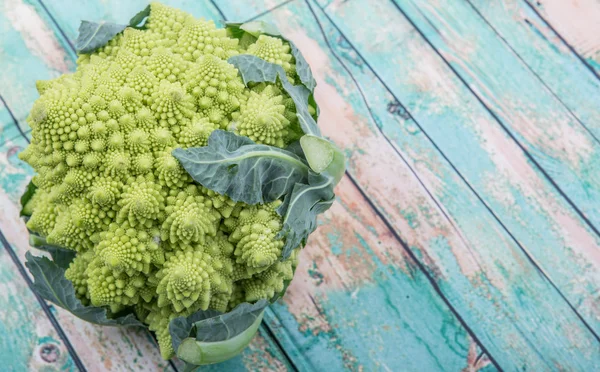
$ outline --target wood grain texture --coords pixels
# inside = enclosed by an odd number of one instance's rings
[[[461,151],[453,148],[455,138],[441,136],[442,129],[427,126],[426,130],[437,144],[497,216],[502,223],[547,276],[580,312],[596,333],[600,333],[600,308],[594,306],[597,296],[596,288],[600,287],[600,239],[537,169],[527,164],[527,159],[513,142],[499,131],[494,134],[497,124],[492,120],[480,125],[480,134],[474,136],[478,143],[464,141]],[[539,131],[531,127],[534,122],[522,120],[522,114],[529,108],[538,107],[533,116],[540,119],[536,124],[552,132],[551,126],[537,110],[560,109],[560,103],[551,104],[537,101],[545,94],[550,100],[547,89],[502,41],[499,37],[466,2],[416,2],[397,0],[420,29],[435,30],[436,35],[426,34],[440,52],[445,55],[466,74],[470,75],[477,92],[484,92],[486,102],[496,101],[495,107],[503,104],[503,97],[511,97],[512,107],[505,115],[521,130]],[[497,180],[490,178],[501,172],[503,165],[519,170]],[[506,200],[505,192],[509,192],[514,200],[520,200],[518,209],[514,209]],[[451,129],[447,123],[445,129],[467,134],[465,122],[460,125]],[[472,156],[477,154],[477,164],[469,165],[459,157]],[[560,138],[561,142],[577,136],[565,129],[570,135]],[[600,100],[600,89],[592,93],[592,99]],[[514,79],[495,79],[489,76],[514,76]],[[573,272],[580,272],[585,279],[573,278]],[[586,184],[590,189],[596,190],[595,184]],[[592,173],[588,178],[595,180],[598,176]],[[579,124],[573,122],[574,128],[583,129]],[[493,144],[486,138],[494,138]]]
[[[317,40],[319,31],[313,21],[305,20],[299,9],[285,7],[273,13],[278,25],[301,49],[312,50],[307,57],[321,84],[316,97],[324,100],[321,118],[324,132],[345,148],[350,156],[349,170],[369,197],[436,279],[442,290],[491,353],[505,369],[518,368],[526,365],[546,368],[548,364],[591,366],[595,358],[597,340],[573,312],[558,292],[527,258],[523,251],[456,174],[427,139],[419,128],[370,71],[367,64],[334,28],[325,26],[330,43],[354,75],[372,112],[366,108],[351,79],[333,85],[344,74],[342,66],[332,58],[317,52],[324,43]],[[412,110],[432,125],[443,122],[494,122],[481,113],[472,119],[468,118],[478,103],[466,93],[458,100],[447,80],[455,79],[425,50],[429,49],[409,30],[403,33],[401,15],[382,4],[383,9],[370,3],[370,13],[361,12],[368,3],[353,1],[332,8],[332,18],[338,20],[351,40],[359,40],[361,52],[370,56],[385,75],[384,82],[394,86],[396,94],[401,94]],[[455,149],[473,140],[472,129],[464,134],[449,129],[444,136],[465,136],[454,142]],[[374,138],[382,138],[378,126],[383,127],[396,143],[398,153]],[[580,331],[586,345],[575,343],[569,328],[564,328],[565,321]],[[466,164],[485,163],[485,158],[464,154],[460,160]],[[573,351],[560,355],[563,350],[547,343],[550,339],[572,345],[566,347]],[[377,28],[365,28],[360,25],[376,23],[395,32],[377,33]],[[506,138],[501,132],[491,132],[487,139]],[[398,155],[403,155],[411,168],[400,163]],[[503,166],[502,178],[512,168]],[[372,115],[374,123],[369,125],[368,118]],[[369,47],[378,47],[375,52],[368,51]],[[523,200],[515,199],[516,205],[520,206]]]
[[[471,91],[509,135],[513,138],[545,177],[552,182],[584,217],[588,219],[596,232],[600,232],[600,210],[596,206],[600,204],[600,142],[590,134],[564,106],[520,60],[514,56],[489,27],[469,24],[481,20],[473,14],[470,18],[464,14],[469,8],[466,3],[451,1],[431,1],[395,0],[398,8],[444,60],[465,86]]]
[[[47,371],[76,371],[75,365],[62,341],[37,300],[28,287],[25,281],[12,261],[7,250],[13,248],[3,246],[0,242],[0,310],[0,352],[0,364],[4,371],[42,370]]]
[[[36,1],[20,0],[2,0],[0,4],[0,57],[2,63],[2,69],[0,69],[0,79],[2,86],[0,93],[24,130],[29,128],[25,120],[33,102],[38,96],[35,86],[35,80],[44,80],[57,77],[73,69],[74,65],[65,49],[59,47],[60,41],[55,36],[48,18],[40,11]]]
[[[487,28],[477,20],[477,13],[481,16],[514,53],[514,57],[522,60],[542,84],[546,86],[596,139],[600,139],[600,80],[587,67],[554,32],[527,3],[521,0],[512,0],[508,1],[498,0],[468,0],[474,11],[463,8],[468,5],[461,2],[456,3],[455,10],[461,8],[460,16],[466,16],[474,27],[483,29]],[[485,38],[491,34],[487,31]],[[509,53],[504,49],[504,55]]]
[[[596,0],[526,0],[560,36],[582,59],[596,74],[600,79],[600,6]]]
[[[320,226],[301,255],[301,265],[285,298],[269,308],[259,335],[243,355],[207,370],[467,370],[594,370],[600,358],[598,345],[600,262],[600,238],[491,115],[495,114],[558,185],[595,225],[598,214],[598,145],[593,138],[599,126],[598,83],[577,57],[523,1],[395,1],[416,27],[390,1],[278,0],[197,1],[179,0],[164,2],[207,18],[237,20],[257,18],[272,21],[302,49],[318,80],[316,95],[322,111],[319,123],[325,134],[341,146],[349,158],[348,173],[337,188],[338,202],[320,220]],[[142,1],[4,0],[0,4],[0,94],[9,106],[0,106],[0,158],[0,203],[3,207],[0,226],[21,257],[27,246],[15,203],[32,171],[15,156],[26,144],[12,117],[27,131],[24,119],[36,95],[34,82],[74,69],[73,43],[80,19],[105,20],[124,23],[146,4]],[[153,370],[170,368],[160,360],[148,332],[129,333],[79,322],[59,309],[53,309],[89,370]]]

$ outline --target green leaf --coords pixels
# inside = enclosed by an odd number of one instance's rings
[[[250,343],[260,324],[264,310],[269,303],[265,300],[261,300],[254,304],[244,303],[237,306],[230,312],[222,313],[211,310],[205,311],[199,311],[187,317],[179,317],[172,320],[169,325],[169,329],[172,339],[173,347],[177,352],[179,358],[193,365],[217,363],[228,359],[238,354]]]
[[[276,26],[270,23],[262,21],[251,21],[242,24],[238,27],[242,30],[256,37],[258,37],[263,34],[270,35],[268,36],[278,37],[282,38],[287,41],[282,35]]]
[[[317,227],[317,215],[324,212],[331,207],[335,199],[333,188],[335,181],[334,177],[326,174],[318,174],[310,171],[307,185],[299,183],[295,185],[291,195],[284,199],[284,203],[278,208],[277,212],[283,216],[283,229],[278,233],[278,238],[285,238],[285,243],[282,253],[282,260],[288,258],[293,250],[301,245],[304,246],[308,237]]]
[[[301,81],[309,90],[312,93],[317,85],[309,65],[299,50],[293,42],[283,36],[276,26],[270,23],[262,21],[252,21],[244,23],[227,22],[226,27],[230,33],[231,36],[239,39],[242,39],[244,32],[256,38],[263,34],[279,38],[289,43],[291,50],[296,62],[296,71]]]
[[[292,42],[288,40],[291,47],[291,51],[296,61],[296,71],[301,81],[308,89],[312,93],[316,87],[316,80],[315,80],[309,65],[297,47]]]
[[[284,282],[284,286],[283,290],[275,294],[275,296],[268,302],[273,303],[274,303],[278,300],[283,297],[292,281],[293,280],[285,280]],[[295,270],[294,268],[294,272],[295,274]]]
[[[145,9],[139,12],[133,17],[131,18],[128,26],[134,28],[141,30],[142,30],[146,29],[145,22],[150,14],[151,10],[151,5],[148,5]]]
[[[274,83],[279,79],[284,89],[290,96],[294,102],[300,125],[304,133],[319,136],[321,135],[316,122],[309,112],[309,97],[311,93],[305,85],[292,85],[287,79],[285,72],[281,66],[270,63],[258,57],[251,55],[237,55],[229,58],[228,62],[232,64],[238,69],[243,80],[246,85],[250,82],[269,82]]]
[[[29,216],[31,215],[30,211],[25,208],[37,189],[38,188],[34,185],[32,181],[30,181],[27,186],[23,194],[20,199],[21,207],[20,216]]]
[[[85,54],[90,53],[104,46],[117,35],[125,30],[126,27],[130,27],[142,30],[146,29],[145,25],[147,18],[150,14],[151,8],[149,4],[146,8],[139,12],[131,18],[128,25],[116,24],[116,23],[100,21],[101,22],[82,21],[79,28],[79,33],[75,44],[76,52]]]
[[[108,22],[101,21],[99,23],[87,21],[82,21],[79,28],[79,33],[75,45],[76,51],[79,53],[91,53],[105,45],[118,34],[122,32],[127,26]]]
[[[207,146],[198,148],[176,149],[172,153],[194,180],[206,187],[218,193],[226,195],[235,201],[242,201],[248,204],[267,203],[281,198],[291,192],[296,183],[306,181],[309,168],[307,164],[295,154],[272,146],[257,144],[246,137],[222,130],[216,130],[210,135]]]
[[[66,270],[76,255],[75,251],[62,247],[54,245],[47,243],[46,239],[34,233],[30,232],[29,241],[30,245],[33,247],[50,253],[55,264],[61,268]]]
[[[233,38],[240,39],[241,39],[246,32],[239,27],[244,23],[238,22],[225,22],[225,27],[228,36]]]
[[[133,314],[129,314],[125,316],[113,319],[107,318],[107,309],[98,307],[90,307],[83,306],[75,294],[72,283],[64,277],[65,270],[52,261],[45,257],[34,256],[27,251],[25,264],[34,278],[34,289],[41,297],[65,309],[74,315],[84,320],[95,324],[111,326],[122,326],[126,327],[135,326],[145,327],[142,323],[137,320]]]

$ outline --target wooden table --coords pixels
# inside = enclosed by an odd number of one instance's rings
[[[212,19],[242,20],[261,19],[273,22],[304,52],[318,80],[317,99],[323,109],[319,122],[323,132],[341,146],[348,157],[348,172],[337,188],[338,203],[320,219],[320,226],[301,255],[301,265],[285,298],[268,309],[259,335],[241,357],[205,370],[434,371],[552,370],[589,371],[600,369],[600,7],[597,0],[258,0],[216,1],[172,0],[169,4]],[[162,362],[150,333],[92,326],[37,298],[28,288],[32,282],[22,264],[28,247],[26,230],[18,217],[18,197],[33,172],[15,155],[27,145],[29,129],[25,119],[36,97],[35,80],[52,78],[74,69],[76,57],[73,45],[80,19],[107,20],[123,23],[146,5],[144,0],[0,0],[0,154],[0,237],[5,249],[0,250],[0,370],[181,370],[181,364]]]

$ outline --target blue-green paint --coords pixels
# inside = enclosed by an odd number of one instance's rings
[[[377,269],[372,273],[373,283],[365,283],[359,287],[340,290],[317,291],[313,296],[315,304],[325,321],[312,322],[292,316],[286,304],[279,303],[271,306],[272,314],[266,313],[267,321],[275,330],[277,336],[285,332],[284,340],[289,339],[290,348],[298,355],[291,355],[294,362],[296,356],[304,359],[311,370],[340,370],[344,368],[351,370],[393,370],[412,371],[459,370],[466,367],[469,342],[464,331],[452,315],[435,310],[445,307],[434,292],[425,290],[429,285],[421,272],[414,272],[409,276],[392,265],[384,264],[378,259],[364,238],[357,235],[364,257],[356,256],[355,260],[367,260],[374,263]],[[308,324],[317,324],[313,328]]]
[[[424,243],[410,246],[419,260],[427,263],[431,273],[441,282],[444,293],[449,294],[452,302],[461,304],[460,312],[467,315],[466,319],[469,324],[476,323],[476,333],[485,335],[485,346],[493,350],[492,355],[500,355],[503,366],[535,366],[541,359],[532,354],[536,349],[527,344],[521,351],[519,341],[511,343],[511,337],[518,339],[523,336],[508,330],[504,336],[500,325],[526,322],[531,316],[534,321],[543,320],[546,328],[564,321],[577,336],[581,328],[574,325],[569,310],[564,310],[564,303],[537,278],[534,271],[512,243],[501,244],[495,241],[511,241],[505,234],[497,232],[498,226],[470,193],[420,131],[388,94],[348,43],[338,38],[329,24],[328,31],[338,52],[352,69],[366,93],[367,99],[373,110],[376,124],[401,151],[410,151],[411,161],[438,176],[441,182],[432,190],[443,206],[458,223],[458,227],[473,247],[487,251],[480,252],[486,265],[478,275],[467,279],[459,269],[465,263],[458,262],[452,250],[458,248],[441,236]],[[311,332],[301,331],[303,325],[287,309],[270,311],[270,325],[300,370],[307,366],[321,367],[320,361],[332,368],[367,366],[383,370],[392,357],[380,345],[389,346],[397,335],[387,336],[388,329],[375,330],[372,322],[384,320],[351,313],[352,305],[378,304],[376,311],[383,307],[385,314],[391,314],[394,305],[384,301],[386,290],[404,291],[412,285],[419,298],[419,304],[408,306],[401,318],[392,318],[413,332],[405,332],[397,343],[411,343],[406,348],[423,360],[427,366],[435,366],[438,361],[447,359],[465,361],[467,357],[465,332],[433,292],[421,273],[412,266],[408,276],[393,265],[389,267],[378,261],[373,283],[367,283],[347,292],[335,290],[316,293],[315,298],[328,324],[338,325],[334,341],[329,334],[316,338]],[[441,112],[434,112],[446,98],[438,91],[430,98],[426,92],[406,93],[405,82],[397,81],[392,77],[410,70],[419,71],[414,61],[391,66],[382,63],[388,59],[382,55],[377,57],[362,50],[363,55],[370,54],[367,58],[380,74],[391,73],[394,93],[398,94],[413,114],[417,113],[428,125],[425,129],[446,154],[452,154],[451,161],[492,208],[529,251],[533,252],[567,296],[577,304],[581,311],[591,311],[590,306],[585,305],[587,296],[596,288],[584,257],[577,263],[577,247],[568,247],[560,240],[561,232],[555,231],[556,221],[539,207],[542,200],[532,200],[507,176],[501,173],[500,180],[493,184],[489,177],[498,175],[500,171],[483,148],[484,141],[473,128],[457,125],[472,116],[480,119],[484,116],[472,98],[464,98],[464,107],[442,108]],[[68,38],[74,39],[79,18],[117,20],[116,14],[129,16],[123,7],[144,7],[136,1],[122,5],[112,1],[85,3],[69,1],[57,3],[48,1],[46,5],[66,31]],[[393,221],[396,215],[403,217],[410,228],[418,233],[430,225],[445,231],[453,229],[447,222],[439,222],[439,210],[425,206],[423,201],[413,203],[419,207],[399,208],[396,212],[392,203],[374,198],[375,203],[385,216]],[[27,79],[36,80],[29,74],[12,84],[5,86],[9,94],[21,111],[17,110],[19,119],[23,119],[32,101],[20,93],[24,84],[32,85]],[[326,48],[309,13],[301,1],[297,1],[288,8],[298,16],[298,23],[317,39],[322,49]],[[257,2],[236,2],[235,6],[221,4],[223,11],[232,11],[233,19],[253,16],[266,9],[267,5]],[[543,349],[547,344],[561,346],[562,338],[551,338],[566,333],[565,329],[547,331],[541,326],[542,330],[532,329],[532,342],[542,343],[542,352],[552,354],[554,350]],[[326,83],[336,87],[360,115],[370,117],[359,94],[347,88],[353,83],[346,76],[347,85],[344,89],[336,85],[336,79],[328,78]],[[359,256],[366,250],[365,245],[345,247],[339,245],[339,241],[330,237],[335,256],[358,257],[372,262],[374,255]],[[371,5],[359,2],[358,11],[351,17],[342,16],[334,17],[339,24],[354,24],[354,31],[367,30],[361,10]],[[194,9],[212,9],[210,18],[219,19],[214,10],[206,1],[199,5],[189,2],[170,2],[170,5],[179,6],[197,15],[204,14]],[[542,191],[548,195],[558,208],[572,218],[572,212],[546,182],[542,184]],[[417,327],[421,319],[440,319],[449,317],[452,332],[448,332],[443,322],[439,321],[424,331]],[[549,304],[556,305],[556,309],[550,308],[548,317],[539,317],[538,312],[547,310],[546,305],[537,302],[540,296],[536,297],[538,289],[542,294],[551,293],[547,300]],[[507,280],[503,283],[510,287],[508,291],[503,288],[497,289],[487,276],[488,271],[491,276],[500,275]],[[357,145],[344,150],[352,159],[370,155]],[[54,26],[42,15],[47,27],[55,31],[54,36],[64,48],[65,55],[72,55]],[[490,184],[495,187],[502,186],[503,195],[510,196],[512,203],[507,203],[488,189]],[[496,350],[509,350],[519,348],[514,365],[504,351],[496,354]],[[324,275],[316,265],[312,268],[314,280],[322,280]],[[573,272],[582,273],[584,283],[570,282]],[[5,111],[0,108],[1,125],[6,125],[10,121]],[[244,355],[246,369],[258,366],[248,363],[256,354]],[[14,168],[22,167],[13,157],[7,157],[7,164]],[[586,366],[577,353],[571,366]],[[291,12],[283,7],[273,16],[289,16]],[[235,370],[242,369],[241,365],[234,360],[232,365],[222,366]],[[15,127],[10,127],[0,135],[7,139]],[[31,54],[20,57],[30,62],[39,57]],[[269,366],[270,355],[263,354],[264,365]],[[486,323],[496,320],[499,315],[498,328]],[[571,105],[582,118],[583,109]],[[535,285],[523,287],[533,276]],[[355,167],[349,171],[361,181]],[[320,355],[317,346],[323,346],[327,352]],[[477,72],[479,78],[486,75],[486,69]],[[555,356],[556,361],[566,356],[564,352]],[[568,315],[556,318],[555,314],[563,311]],[[16,184],[8,183],[3,188],[16,188]],[[589,338],[582,337],[583,351]],[[367,195],[374,197],[373,190],[366,188]],[[354,44],[361,39],[355,35],[351,39]],[[373,351],[364,340],[373,341]],[[449,365],[458,369],[464,368],[458,363]],[[338,63],[332,62],[337,71],[342,71]],[[550,332],[551,337],[546,341],[544,332]],[[394,35],[394,37],[416,37],[413,35]],[[332,14],[337,13],[336,7],[330,7]],[[565,350],[577,350],[571,346],[566,346]],[[470,96],[460,91],[461,98]],[[372,23],[381,26],[380,19]],[[283,323],[277,322],[278,318],[287,320]],[[457,83],[450,77],[450,85]],[[473,289],[484,287],[479,293]],[[268,1],[268,7],[277,5]],[[377,127],[369,128],[375,134]],[[307,349],[297,349],[298,344]],[[588,187],[595,187],[593,183],[588,183]],[[590,234],[583,228],[584,234]]]
[[[468,127],[460,112],[454,107],[449,107],[440,114],[448,119],[443,126],[430,123],[418,117],[419,122],[426,127],[430,135],[499,217],[526,250],[530,253],[573,304],[585,302],[592,304],[595,290],[600,283],[600,276],[592,263],[593,258],[590,254],[600,243],[598,238],[549,183],[533,169],[529,173],[535,176],[524,180],[538,183],[534,186],[523,184],[516,176],[514,181],[509,177],[497,177],[505,172],[493,159],[485,135],[479,134],[475,126]],[[451,3],[427,19],[438,26],[437,31],[445,30],[445,34],[460,35],[470,40],[470,44],[481,48],[481,54],[490,54],[489,48],[495,47],[494,51],[508,61],[512,59],[518,62],[515,56],[500,44],[499,38],[483,21],[468,4]],[[571,55],[571,60],[562,61],[565,71],[556,72],[557,80],[561,74],[581,77],[582,92],[572,90],[573,97],[586,95],[590,98],[580,99],[582,111],[596,100],[600,108],[600,81],[591,82],[582,78],[587,76],[572,70],[582,65],[579,61],[572,61],[575,57]],[[559,214],[553,215],[554,205],[558,206],[582,232],[576,232],[582,243],[577,244],[565,238],[561,225],[562,221],[557,218]],[[597,333],[600,333],[600,311],[592,306],[582,306],[579,310]],[[582,169],[585,179],[577,184],[591,191],[588,197],[593,198],[600,182],[595,174],[587,174],[590,170]],[[469,27],[460,26],[444,28],[441,21],[448,18],[447,25],[458,19],[467,19],[474,24]],[[539,71],[545,75],[561,69],[557,64],[551,69],[552,63],[559,63],[561,59],[548,57],[549,62],[545,65],[549,72]],[[524,102],[527,97],[520,97],[509,87],[502,87],[504,93]],[[478,29],[478,36],[468,34],[468,29]],[[538,82],[537,87],[540,92],[537,96],[547,93]],[[572,275],[577,271],[581,279],[574,281]],[[451,199],[456,198],[453,190],[446,196]],[[600,111],[596,107],[594,115],[600,116]],[[505,158],[517,160],[517,156],[513,155]],[[530,50],[536,45],[532,40]],[[564,78],[565,83],[569,86],[568,79]],[[513,31],[519,28],[511,25]],[[472,62],[480,68],[479,62]],[[501,14],[495,10],[494,15]],[[527,50],[520,54],[526,55]],[[518,156],[518,150],[513,146]],[[539,185],[545,185],[542,190]]]
[[[2,63],[2,69],[0,69],[0,79],[2,86],[0,93],[20,123],[23,129],[29,129],[25,120],[33,102],[38,96],[34,81],[49,79],[57,77],[74,66],[68,55],[53,48],[53,44],[59,45],[60,43],[48,26],[49,22],[43,13],[37,12],[37,2],[27,1],[20,1],[11,6],[5,4],[6,9],[0,11],[0,59]],[[40,50],[31,50],[37,48]]]
[[[576,255],[570,256],[563,243],[563,233],[555,230],[559,221],[548,216],[542,207],[546,197],[567,212],[568,206],[546,182],[539,201],[523,195],[521,200],[526,200],[525,209],[529,209],[528,220],[523,221],[513,205],[505,205],[502,197],[495,196],[493,188],[489,189],[497,178],[513,193],[521,193],[520,189],[498,175],[500,170],[489,160],[490,156],[485,150],[485,138],[479,139],[474,129],[463,125],[474,119],[468,117],[476,113],[477,119],[487,114],[477,110],[478,104],[468,93],[464,93],[463,106],[454,108],[439,103],[441,96],[453,94],[447,91],[424,91],[415,86],[414,75],[426,76],[419,66],[427,67],[417,53],[413,40],[419,36],[414,33],[402,34],[399,25],[405,23],[392,6],[380,5],[385,9],[378,12],[361,13],[360,8],[367,6],[365,2],[354,1],[337,5],[331,14],[355,44],[357,39],[362,54],[370,57],[370,62],[423,126],[459,170],[492,207],[511,228],[519,229],[517,237],[525,240],[527,249],[535,249],[536,257],[557,272],[556,278],[562,277],[565,292],[575,300],[581,296],[590,298],[589,284],[583,283],[576,292],[571,290],[573,272],[587,272],[587,280],[595,280],[594,270]],[[382,129],[395,146],[408,152],[416,163],[427,166],[438,177],[440,186],[430,190],[441,199],[443,206],[460,225],[456,226],[468,240],[465,249],[476,249],[491,266],[498,260],[507,262],[510,274],[505,280],[508,287],[514,286],[515,293],[528,288],[530,280],[534,284],[536,294],[541,288],[552,297],[537,296],[539,318],[555,319],[556,307],[561,306],[569,319],[569,323],[587,335],[589,349],[594,343],[593,338],[549,283],[539,275],[518,247],[449,167],[447,163],[423,136],[409,129],[415,124],[403,125],[405,117],[393,109],[396,120],[384,112],[393,98],[381,92],[385,89],[364,67],[364,62],[358,62],[355,55],[348,64],[364,92],[370,106],[379,116]],[[496,297],[489,300],[482,296],[478,307],[463,299],[474,287],[467,279],[464,286],[458,285],[464,276],[456,263],[452,275],[446,276],[448,294],[457,291],[453,297],[470,325],[477,328],[486,339],[485,346],[505,365],[534,365],[539,355],[529,344],[537,342],[500,337],[493,340],[487,338],[487,333],[500,334],[505,329],[520,329],[527,320],[517,318],[508,320],[504,314],[520,313],[521,300],[517,297],[506,299],[488,283],[490,293],[496,292]],[[373,30],[359,27],[366,22],[372,22],[397,31],[384,39]],[[420,259],[427,263],[437,253],[450,253],[447,247],[434,248],[425,244],[427,256],[420,254]],[[325,28],[335,49],[339,47],[352,56],[346,43],[336,43],[340,38],[330,26]],[[569,333],[555,322],[548,332],[554,333],[556,329],[562,342],[570,344]],[[567,214],[597,246],[597,240],[572,211]],[[510,351],[516,344],[522,344],[525,351],[519,358],[512,358]],[[575,354],[586,363],[590,362],[588,350],[584,348]],[[368,50],[374,39],[383,44],[375,53]],[[448,263],[441,257],[435,260],[443,274]],[[383,213],[393,216],[396,212],[383,203]],[[539,235],[544,235],[549,246],[539,245]],[[539,343],[547,343],[546,338],[533,334]],[[363,112],[368,116],[363,104],[353,101],[353,107],[363,107]],[[399,40],[399,45],[383,47],[393,40]],[[572,356],[563,353],[562,358],[572,362]],[[440,274],[439,270],[433,269],[431,274]],[[479,269],[485,272],[490,269],[486,266]],[[504,275],[489,270],[491,275]],[[546,365],[542,357],[537,363]],[[340,66],[334,63],[335,70],[341,70]],[[406,46],[401,45],[401,40],[407,40]],[[420,221],[432,221],[428,216]],[[398,49],[406,52],[397,55]],[[554,248],[548,255],[548,247]],[[445,225],[452,231],[454,226]],[[533,234],[527,230],[535,229]],[[327,24],[323,16],[322,23]]]
[[[582,79],[568,69],[575,64],[556,61],[554,66],[545,63],[546,72],[537,68],[541,75],[555,75],[544,83],[517,57],[488,25],[473,10],[466,2],[442,1],[434,6],[411,0],[394,0],[406,15],[447,60],[462,79],[473,88],[477,95],[494,113],[500,122],[524,147],[539,165],[586,216],[596,228],[600,230],[600,180],[600,143],[583,127],[574,114],[593,128],[600,128],[600,82],[588,74]],[[569,94],[571,112],[561,99],[563,91]],[[581,80],[589,89],[570,88]],[[578,80],[569,84],[569,79],[562,78],[563,74]],[[550,89],[551,85],[558,94]]]
[[[284,4],[287,0],[255,1],[247,1],[245,0],[232,2],[227,0],[215,0],[214,2],[224,14],[228,21],[233,21],[240,22],[253,18],[267,10],[275,8]]]
[[[508,7],[499,1],[469,0],[475,9],[493,28],[502,39],[548,87],[583,124],[593,132],[596,138],[600,138],[600,81],[568,48],[554,33],[542,19],[523,1],[516,1],[513,6]],[[475,11],[466,4],[460,3],[453,7],[454,12],[461,12],[457,16],[466,16],[474,21],[472,27],[486,28],[482,23],[476,21],[478,16]],[[480,36],[488,41],[494,37],[489,33]],[[494,43],[488,47],[495,47]]]
[[[0,146],[0,190],[8,196],[12,202],[18,203],[23,190],[33,174],[33,170],[25,163],[17,157],[18,153],[26,147],[27,143],[20,135],[13,140],[5,139]],[[2,136],[0,136],[0,140],[3,140]]]

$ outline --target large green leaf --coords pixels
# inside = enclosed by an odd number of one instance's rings
[[[309,168],[303,159],[288,151],[271,146],[257,144],[246,137],[222,130],[216,130],[209,137],[208,146],[196,148],[180,149],[174,149],[173,154],[193,179],[208,188],[218,193],[228,195],[233,201],[242,201],[248,204],[267,203],[281,198],[291,192],[296,183],[306,181]]]
[[[260,300],[254,304],[244,303],[237,306],[231,311],[224,313],[211,310],[205,311],[199,311],[187,317],[180,317],[172,320],[169,325],[169,329],[172,339],[173,347],[179,358],[193,365],[216,363],[228,359],[237,354],[247,346],[255,334],[262,319],[264,309],[269,303],[265,300]]]
[[[151,4],[131,18],[128,25],[116,24],[116,23],[100,21],[101,22],[95,22],[82,20],[79,29],[79,33],[75,43],[75,48],[78,53],[91,53],[104,46],[117,35],[125,30],[126,27],[130,27],[140,29],[145,29],[145,21],[150,13]]]
[[[29,241],[30,245],[35,248],[48,252],[49,252],[52,257],[54,263],[59,267],[66,270],[71,262],[76,256],[76,252],[70,249],[47,243],[46,239],[40,236],[35,233],[30,232]]]
[[[331,206],[334,201],[335,197],[333,190],[335,183],[334,178],[326,174],[318,174],[311,171],[308,178],[308,184],[303,184],[299,183],[295,185],[291,195],[285,198],[284,202],[278,209],[278,213],[283,216],[283,227],[277,236],[280,238],[285,238],[285,243],[282,253],[282,259],[288,258],[292,251],[299,246],[304,246],[308,237],[317,227],[317,215],[326,211]]]
[[[256,56],[243,54],[230,57],[227,61],[234,65],[238,70],[245,84],[252,82],[269,82],[274,83],[279,79],[284,89],[290,96],[295,103],[297,115],[301,128],[305,134],[309,134],[317,136],[321,135],[316,122],[310,113],[309,108],[309,97],[311,93],[308,88],[303,85],[293,85],[288,80],[284,70],[281,66],[268,62]]]
[[[147,19],[150,14],[151,9],[151,5],[148,5],[145,9],[139,12],[133,17],[130,19],[129,26],[130,27],[142,30],[146,28],[145,23]]]
[[[34,289],[41,297],[67,310],[76,316],[84,320],[95,324],[111,326],[138,326],[145,327],[142,323],[137,320],[133,314],[128,314],[124,316],[113,319],[107,318],[107,309],[98,307],[84,307],[76,296],[72,283],[64,277],[65,270],[52,261],[45,257],[34,256],[29,252],[27,252],[25,265],[34,277]]]
[[[79,29],[79,33],[75,43],[75,48],[78,53],[91,53],[105,45],[118,34],[122,32],[127,26],[103,21],[97,23],[97,22],[83,21],[81,23]]]

